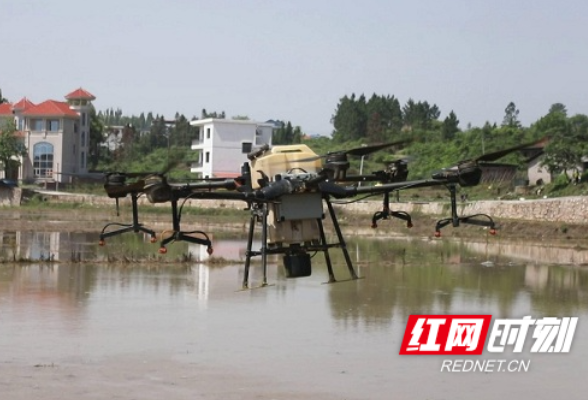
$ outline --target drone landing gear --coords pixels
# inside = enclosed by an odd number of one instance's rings
[[[327,197],[326,201],[330,216],[334,226],[338,239],[338,243],[331,244],[327,244],[322,223],[322,220],[318,220],[321,238],[323,245],[322,251],[324,252],[329,276],[329,281],[326,283],[332,283],[336,282],[333,271],[328,250],[331,247],[340,247],[344,256],[347,267],[350,274],[350,280],[354,280],[359,279],[352,265],[351,259],[342,233],[333,207],[328,198]]]
[[[159,253],[163,254],[167,253],[166,245],[175,241],[185,241],[191,243],[207,246],[207,252],[210,256],[213,252],[212,243],[207,234],[202,231],[181,231],[180,225],[181,213],[181,207],[178,211],[177,200],[178,199],[172,198],[171,202],[172,212],[172,225],[173,227],[170,236],[164,238],[165,234],[170,231],[164,231],[162,234],[162,238],[159,250]],[[200,235],[204,237],[198,237],[193,235]]]
[[[114,223],[110,223],[104,226],[99,237],[99,245],[105,245],[105,239],[113,236],[128,232],[133,232],[137,233],[142,232],[149,234],[151,243],[157,242],[156,235],[154,231],[145,227],[139,223],[138,218],[138,206],[137,201],[139,194],[135,193],[131,193],[132,210],[133,218],[133,222],[130,224]],[[107,233],[107,229],[112,226],[117,226],[121,227],[120,229],[109,231]],[[118,197],[116,198],[117,204],[117,215],[118,213]]]
[[[350,276],[350,280],[359,279],[353,267],[349,253],[332,205],[327,197],[326,201],[329,213],[338,238],[338,242],[329,244],[326,239],[322,219],[317,219],[320,237],[320,241],[314,241],[310,243],[297,244],[286,247],[279,244],[268,246],[268,204],[252,205],[246,254],[245,268],[242,286],[244,290],[249,289],[249,275],[252,256],[261,256],[263,272],[261,287],[267,286],[267,256],[271,254],[284,254],[284,264],[289,278],[311,276],[311,264],[309,252],[316,252],[320,251],[324,253],[329,279],[327,283],[333,283],[338,282],[335,277],[330,256],[328,250],[333,247],[341,248]],[[262,225],[261,249],[257,251],[252,250],[252,246],[255,226],[259,221]]]
[[[377,220],[386,220],[390,217],[396,218],[405,221],[408,229],[413,227],[411,216],[407,213],[403,211],[390,211],[389,202],[389,192],[384,193],[383,206],[383,210],[379,212],[373,214],[371,228],[377,228]]]
[[[457,216],[456,187],[455,185],[449,185],[449,189],[451,197],[451,217],[439,220],[436,224],[435,233],[435,237],[440,237],[441,235],[440,229],[450,224],[454,227],[458,227],[460,223],[473,225],[487,227],[489,228],[488,234],[496,235],[496,230],[494,221],[489,215],[483,214],[477,214],[466,216]]]

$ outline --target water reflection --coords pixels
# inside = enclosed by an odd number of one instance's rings
[[[110,398],[125,397],[119,390],[132,384],[140,398],[194,398],[194,392],[210,398],[348,398],[352,399],[435,398],[441,388],[452,399],[451,388],[464,387],[465,399],[482,385],[492,385],[493,391],[485,390],[477,397],[488,398],[499,393],[506,397],[514,386],[521,384],[539,399],[544,392],[540,385],[551,378],[572,388],[575,374],[580,376],[587,351],[584,342],[588,329],[582,322],[588,314],[588,270],[582,267],[526,260],[502,251],[493,252],[464,242],[405,240],[372,240],[350,239],[349,248],[362,280],[323,285],[328,278],[322,255],[314,256],[312,277],[286,280],[277,258],[271,258],[269,281],[275,285],[257,290],[239,291],[243,276],[244,240],[216,238],[213,258],[200,248],[177,243],[170,246],[170,255],[192,254],[191,260],[173,258],[168,262],[74,262],[0,264],[0,377],[4,396],[15,399],[33,398],[40,388],[51,398],[73,399],[90,390]],[[491,314],[495,317],[546,316],[580,316],[573,351],[566,359],[554,357],[535,367],[535,373],[517,377],[476,375],[466,381],[454,375],[439,374],[438,358],[399,357],[398,348],[408,315],[422,313]],[[38,236],[23,237],[7,234],[2,246],[20,243],[19,254],[39,255],[51,249],[63,261],[74,248],[84,257],[106,260],[120,253],[133,260],[156,253],[157,247],[144,242],[140,236],[127,235],[100,250],[95,236]],[[330,251],[337,278],[349,276],[339,250]],[[251,276],[253,282],[261,282],[261,266],[254,263]],[[413,393],[425,376],[432,385]],[[54,369],[32,368],[36,365],[57,365]]]
[[[56,261],[67,262],[94,261],[98,262],[111,261],[137,261],[154,258],[157,253],[157,245],[150,243],[148,235],[138,234],[121,235],[107,241],[106,246],[102,247],[98,246],[99,238],[99,233],[75,232],[38,232],[0,231],[0,261],[6,262],[13,261]],[[180,242],[170,246],[168,259],[174,259],[183,255],[185,259],[188,255],[186,243]]]
[[[496,316],[509,317],[527,308],[540,313],[571,313],[588,308],[588,271],[582,268],[561,264],[544,263],[549,257],[540,258],[541,263],[526,261],[526,255],[538,246],[517,244],[490,245],[464,242],[407,240],[351,240],[348,247],[360,274],[366,278],[353,283],[327,286],[333,319],[356,325],[360,321],[371,324],[384,323],[397,316],[403,319],[413,313],[466,313],[482,307],[491,309]],[[239,288],[243,273],[245,242],[239,239],[221,239],[214,242],[215,253],[211,258],[203,246],[179,243],[169,246],[178,254],[190,254],[189,262],[175,263],[172,252],[171,264],[132,262],[123,266],[57,263],[25,265],[3,269],[0,279],[5,285],[10,280],[13,293],[20,293],[22,287],[27,286],[26,293],[61,295],[80,303],[99,286],[103,290],[114,284],[120,290],[131,282],[142,282],[155,291],[164,288],[172,295],[185,291],[194,295],[204,307],[212,292]],[[55,261],[71,259],[71,254],[79,254],[78,258],[105,261],[114,252],[139,260],[149,259],[156,249],[146,238],[130,235],[103,250],[96,245],[97,235],[85,233],[6,233],[2,235],[2,247],[5,257],[11,247],[23,258],[44,260],[50,254]],[[270,280],[285,282],[279,290],[296,290],[296,280],[285,280],[278,257],[270,259]],[[336,249],[331,251],[337,278],[342,279],[348,275],[342,255]],[[313,259],[314,280],[327,281],[323,258],[319,255]],[[252,281],[261,276],[261,266],[252,265]],[[561,249],[551,253],[559,254]]]
[[[462,242],[465,247],[479,253],[484,253],[492,255],[499,255],[503,257],[509,257],[521,260],[531,261],[537,263],[567,264],[578,265],[588,265],[588,248],[578,245],[572,248],[558,248],[557,250],[544,243],[517,242],[516,240],[502,241],[499,240],[485,243]]]
[[[465,243],[439,242],[370,240],[366,241],[351,241],[351,248],[361,255],[360,269],[366,279],[351,288],[334,285],[330,287],[329,294],[333,318],[352,325],[361,323],[384,324],[395,316],[405,320],[410,314],[430,314],[478,313],[481,307],[488,310],[496,317],[507,317],[519,315],[526,310],[535,314],[572,314],[585,311],[588,307],[588,270],[577,267],[521,261],[504,253],[477,252],[478,247]]]

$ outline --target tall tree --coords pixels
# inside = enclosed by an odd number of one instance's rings
[[[0,88],[0,104],[7,102],[8,102],[8,100],[2,96],[2,91]]]
[[[190,123],[184,115],[177,115],[174,127],[170,130],[172,131],[171,136],[173,139],[172,146],[181,146],[190,147],[193,139],[197,137],[197,128],[190,125]]]
[[[395,135],[399,133],[402,126],[402,113],[399,101],[393,96],[379,96],[374,93],[368,101],[366,105],[366,123],[365,134],[367,141],[372,143],[381,142],[392,140]]]
[[[515,102],[510,102],[507,106],[505,110],[505,115],[503,119],[502,125],[503,127],[520,128],[521,124],[518,118],[519,114],[519,110],[516,107]]]
[[[341,98],[334,115],[332,117],[331,121],[334,127],[333,139],[340,142],[362,139],[366,136],[367,123],[366,106],[365,96],[363,94],[357,99],[353,93],[350,97],[345,96]]]
[[[561,103],[556,103],[552,104],[549,110],[549,114],[559,113],[562,114],[567,117],[567,110],[565,105]]]
[[[459,131],[459,121],[456,115],[453,110],[448,115],[443,122],[442,129],[441,127],[442,133],[442,138],[445,140],[452,140],[455,138],[455,134]]]
[[[95,170],[97,167],[101,157],[101,150],[103,149],[102,145],[105,141],[104,132],[104,125],[102,120],[99,114],[97,115],[95,110],[93,107],[90,113],[89,149],[89,170]]]
[[[427,101],[421,102],[415,102],[411,97],[402,109],[404,125],[408,130],[421,129],[429,129],[432,127],[432,123],[440,117],[440,109],[435,105],[430,105]]]
[[[11,177],[15,176],[15,169],[21,165],[17,158],[27,156],[27,150],[23,143],[16,135],[17,130],[13,120],[9,120],[4,123],[0,132],[0,162],[1,162],[5,173],[5,177]]]

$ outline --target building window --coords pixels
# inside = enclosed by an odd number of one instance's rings
[[[242,153],[250,153],[252,150],[252,143],[250,142],[243,142],[242,145]]]
[[[85,131],[82,131],[81,136],[81,147],[85,147],[86,145],[86,138]]]
[[[209,163],[210,161],[210,152],[206,152],[205,155],[205,163]]]
[[[82,126],[86,126],[86,115],[88,114],[84,113],[81,113],[81,124]]]
[[[52,178],[53,172],[53,156],[54,152],[53,145],[45,142],[41,142],[34,145],[33,150],[33,165],[34,173],[35,177],[46,178]]]
[[[47,120],[47,130],[51,132],[56,132],[60,130],[60,120]]]
[[[32,120],[31,121],[31,130],[34,131],[44,131],[45,126],[44,125],[44,120],[40,119],[34,119]]]
[[[73,126],[74,133],[78,133],[78,125],[76,121]]]
[[[212,128],[206,128],[206,139],[210,139],[211,129]]]
[[[86,152],[82,151],[80,157],[80,167],[81,169],[85,169],[85,162],[86,160],[85,153]]]

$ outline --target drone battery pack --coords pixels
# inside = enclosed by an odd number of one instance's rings
[[[306,277],[311,275],[311,259],[309,253],[301,253],[297,254],[286,254],[283,258],[284,267],[285,267],[288,279],[289,278]]]

